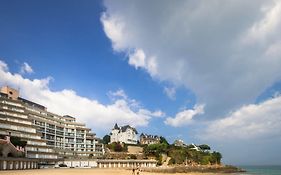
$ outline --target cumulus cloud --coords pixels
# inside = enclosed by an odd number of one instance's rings
[[[263,13],[264,14],[262,18],[254,23],[253,24],[246,33],[245,40],[245,41],[252,42],[263,42],[268,40],[268,37],[272,37],[273,36],[279,31],[281,23],[279,16],[281,16],[281,2],[279,1],[273,1],[273,4],[269,4],[263,5],[260,9]]]
[[[95,130],[106,131],[113,126],[113,124],[117,122],[121,124],[129,124],[133,126],[145,126],[148,124],[151,117],[159,117],[164,114],[160,110],[151,111],[139,105],[138,101],[134,99],[130,99],[123,90],[118,90],[114,92],[110,92],[108,93],[117,98],[112,99],[112,104],[102,104],[97,100],[79,96],[74,90],[68,89],[64,89],[60,91],[53,91],[49,88],[49,84],[52,79],[51,77],[40,79],[28,79],[19,74],[14,74],[8,71],[8,67],[6,63],[0,60],[0,86],[8,85],[17,89],[20,89],[21,96],[35,102],[46,106],[49,111],[62,115],[71,115],[77,118],[79,121],[84,122]]]
[[[135,66],[135,68],[142,67],[146,67],[146,58],[144,52],[141,50],[136,50],[136,51],[129,55],[129,59],[128,63],[131,65]]]
[[[150,111],[145,109],[140,109],[138,112],[138,114],[146,115],[156,117],[165,117],[166,114],[160,110],[157,110],[153,112]]]
[[[152,76],[156,76],[157,74],[157,64],[155,56],[147,57],[142,49],[137,49],[128,55],[129,59],[128,63],[133,66],[137,69],[138,68],[145,68]]]
[[[198,115],[203,114],[204,114],[204,105],[195,105],[194,109],[192,109],[184,110],[176,114],[175,118],[169,117],[165,120],[165,124],[175,127],[179,127],[182,126],[189,124],[191,124],[194,120],[193,118]]]
[[[21,74],[30,73],[28,74],[33,73],[33,69],[32,68],[28,63],[24,62],[21,66],[20,71]]]
[[[8,71],[8,65],[4,62],[0,60],[0,69],[4,71]]]
[[[230,139],[231,140],[238,140],[259,139],[269,137],[276,137],[281,139],[280,132],[281,134],[281,96],[276,96],[263,102],[259,104],[254,104],[246,105],[235,111],[230,113],[229,115],[221,119],[216,120],[210,123],[203,134],[204,135],[199,136],[204,139],[213,140],[217,140],[221,141]]]
[[[275,147],[281,144],[281,107],[280,109],[281,101],[281,97],[277,93],[274,97],[258,104],[251,104],[245,105],[220,119],[206,123],[202,126],[198,127],[194,134],[199,138],[201,142],[206,142],[213,146],[223,154],[224,160],[225,163],[238,164],[250,164],[257,165],[266,164],[270,165],[281,163],[280,154],[276,154]]]
[[[109,90],[108,95],[112,100],[116,100],[114,99],[118,98],[128,99],[128,97],[125,92],[124,90],[120,89],[116,90],[118,91],[112,92],[114,91],[110,91]]]
[[[211,119],[226,115],[229,111],[238,109],[241,105],[253,103],[258,95],[268,87],[281,79],[280,69],[281,65],[280,48],[281,36],[279,31],[281,22],[280,13],[280,1],[271,0],[267,1],[258,0],[254,2],[241,0],[229,1],[218,0],[214,1],[194,1],[190,0],[173,2],[169,1],[123,1],[123,3],[105,0],[104,4],[106,8],[101,18],[105,33],[111,41],[114,51],[125,53],[128,57],[128,63],[137,68],[143,68],[155,79],[172,82],[176,85],[182,85],[191,90],[196,94],[198,104],[206,104],[204,118]]]

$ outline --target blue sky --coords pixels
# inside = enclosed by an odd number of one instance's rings
[[[33,1],[0,1],[0,12],[0,85],[9,85],[20,89],[22,96],[47,106],[50,111],[63,115],[68,114],[75,116],[81,121],[85,122],[100,137],[109,132],[115,122],[134,125],[141,132],[164,135],[171,143],[174,139],[182,139],[187,143],[208,143],[215,149],[222,152],[226,163],[243,164],[281,164],[280,156],[268,150],[268,145],[280,144],[281,112],[280,106],[281,100],[279,95],[281,75],[281,37],[278,31],[281,27],[281,21],[278,17],[281,12],[281,2],[273,1],[252,3],[240,1],[227,3],[223,1],[212,2],[196,1],[159,2],[139,1]],[[264,159],[255,157],[263,150]],[[260,145],[255,149],[249,149],[254,143]]]
[[[137,100],[145,107],[149,109],[165,109],[166,115],[173,115],[182,108],[189,108],[193,106],[196,99],[194,95],[183,87],[177,88],[177,100],[171,100],[165,95],[163,87],[168,86],[172,83],[152,79],[149,74],[142,70],[137,70],[133,67],[129,66],[126,60],[126,54],[120,53],[116,53],[112,48],[111,43],[104,33],[100,17],[104,9],[102,2],[86,1],[79,2],[77,1],[49,1],[44,2],[30,1],[27,2],[17,1],[4,2],[1,6],[1,46],[0,50],[1,54],[1,59],[8,64],[11,72],[18,73],[23,62],[27,62],[34,69],[34,73],[30,74],[23,75],[30,79],[52,76],[49,88],[53,91],[58,91],[64,89],[72,89],[82,96],[97,100],[105,104],[111,103],[107,95],[109,91],[124,90],[128,96]],[[163,132],[157,128],[165,128],[162,121],[156,119],[151,122],[151,127],[146,127],[143,129],[159,135]],[[100,132],[92,129],[102,137],[107,131]],[[171,135],[166,135],[172,140],[175,134]]]
[[[34,74],[26,75],[29,78],[36,78],[52,76],[55,82],[50,84],[50,88],[55,91],[65,88],[76,90],[82,96],[86,96],[90,98],[96,98],[105,103],[110,102],[105,93],[113,90],[124,89],[128,95],[140,100],[146,106],[150,108],[166,108],[167,112],[172,114],[190,97],[194,102],[194,96],[183,88],[179,88],[179,99],[176,101],[169,100],[163,91],[163,86],[168,83],[153,80],[145,71],[137,70],[127,65],[125,54],[115,53],[112,49],[111,44],[104,32],[100,20],[100,16],[104,8],[101,2],[85,1],[80,2],[74,1],[53,1],[44,2],[30,1],[30,3],[18,1],[11,1],[1,5],[1,53],[1,57],[9,66],[12,72],[18,72],[22,63],[27,61],[34,69]]]

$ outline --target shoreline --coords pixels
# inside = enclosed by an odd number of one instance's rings
[[[243,173],[247,172],[245,170],[238,167],[229,165],[221,166],[207,166],[201,165],[199,166],[179,166],[161,167],[145,168],[141,168],[142,170],[146,172],[165,173],[171,173],[169,174],[176,173],[228,173],[226,174],[233,173]]]
[[[39,175],[37,174],[44,175],[48,175],[52,174],[59,175],[82,175],[80,174],[87,175],[94,175],[92,174],[99,175],[109,175],[107,174],[114,175],[132,175],[132,170],[127,169],[109,168],[104,169],[96,168],[57,168],[53,169],[42,169],[22,170],[15,170],[1,171],[1,174],[8,175]],[[186,174],[187,175],[225,175],[230,173],[206,172],[177,172],[173,173],[165,172],[154,172],[142,171],[141,170],[140,175],[152,175],[150,174],[159,175],[168,175],[166,174],[182,175]]]

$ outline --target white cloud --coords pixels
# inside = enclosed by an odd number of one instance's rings
[[[145,67],[146,62],[144,61],[146,61],[145,54],[143,51],[138,49],[139,50],[137,50],[132,54],[129,55],[129,62],[127,62],[131,65],[135,66],[135,68],[141,67]]]
[[[273,36],[278,32],[279,32],[281,26],[281,22],[279,17],[281,16],[281,1],[274,0],[269,4],[268,4],[261,6],[260,9],[263,13],[264,15],[261,19],[254,23],[248,31],[246,36],[244,36],[244,40],[247,42],[253,43],[265,41],[268,37]]]
[[[153,112],[150,111],[145,109],[140,109],[138,112],[138,114],[151,116],[156,117],[164,117],[165,115],[165,113],[160,110],[157,110]]]
[[[195,105],[194,109],[192,109],[184,110],[176,114],[175,118],[169,117],[165,120],[165,124],[175,127],[178,127],[183,126],[189,124],[190,124],[194,121],[193,118],[198,115],[203,114],[204,114],[204,105]]]
[[[128,63],[133,66],[137,69],[138,68],[145,68],[152,76],[156,76],[157,74],[157,62],[155,56],[147,57],[142,49],[136,49],[134,52],[129,54],[129,59]]]
[[[281,103],[281,96],[276,96],[271,99],[269,99],[259,104],[251,104],[245,105],[220,119],[206,123],[196,129],[193,134],[197,136],[201,142],[207,142],[221,152],[223,155],[224,162],[230,164],[251,164],[255,165],[266,164],[281,164],[280,154],[276,153],[275,146],[281,144]]]
[[[281,78],[280,70],[281,64],[280,49],[281,35],[279,31],[281,22],[280,13],[280,1],[271,0],[267,1],[258,0],[253,3],[252,1],[236,0],[225,1],[221,0],[211,1],[179,1],[175,2],[167,1],[123,1],[123,3],[104,0],[106,9],[101,18],[105,33],[112,42],[114,51],[122,52],[129,57],[128,61],[130,65],[143,68],[154,78],[165,81],[170,81],[176,85],[183,85],[195,93],[198,104],[206,104],[204,118],[210,119],[226,115],[230,110],[234,110],[245,104],[253,103],[258,95]],[[245,43],[245,39],[252,42]],[[259,44],[253,42],[259,40]]]
[[[164,92],[171,100],[175,100],[176,98],[176,91],[175,87],[164,87]]]
[[[80,96],[74,91],[70,89],[64,89],[60,91],[54,91],[50,90],[49,85],[51,77],[49,77],[42,79],[28,79],[19,74],[14,74],[8,71],[8,67],[6,63],[0,60],[0,86],[8,85],[17,89],[20,89],[21,96],[35,102],[46,106],[49,111],[62,115],[71,115],[75,117],[80,121],[85,122],[87,126],[92,127],[94,131],[98,130],[103,131],[107,131],[112,127],[114,123],[118,122],[118,124],[129,124],[133,126],[146,126],[148,123],[151,117],[159,116],[163,114],[160,110],[151,111],[140,106],[137,100],[129,98],[123,90],[118,90],[115,92],[110,92],[108,93],[117,98],[112,99],[112,103],[105,105],[96,100]]]
[[[254,104],[246,105],[235,111],[230,113],[229,115],[221,119],[211,122],[203,133],[203,134],[199,136],[203,139],[212,140],[224,141],[229,140],[234,140],[238,141],[243,140],[250,140],[266,138],[274,137],[278,137],[281,139],[281,104],[281,96],[277,96],[273,98],[263,102],[259,104]]]
[[[241,160],[250,162],[267,157],[273,162],[280,161],[280,157],[276,156],[276,151],[269,149],[281,143],[280,138],[269,141],[277,131],[261,129],[267,126],[274,128],[280,133],[273,123],[278,123],[278,106],[263,115],[268,116],[266,121],[258,114],[264,110],[264,105],[270,108],[266,103],[257,105],[253,104],[258,96],[267,88],[281,80],[280,70],[281,66],[281,35],[280,31],[281,27],[281,0],[258,0],[254,1],[234,0],[216,0],[210,1],[198,0],[170,1],[166,0],[156,1],[137,1],[131,0],[119,2],[105,0],[104,4],[106,9],[104,13],[108,18],[101,18],[106,34],[113,44],[113,49],[128,56],[135,50],[142,50],[146,60],[153,57],[154,70],[152,74],[148,64],[138,64],[138,68],[142,66],[153,78],[162,81],[169,81],[175,84],[184,86],[195,94],[197,104],[205,104],[204,112],[200,118],[200,122],[191,122],[193,127],[200,128],[202,133],[205,129],[202,123],[215,121],[210,131],[205,133],[208,136],[213,135],[218,137],[222,136],[221,140],[213,144],[219,147],[230,154],[223,154],[231,160]],[[235,139],[244,135],[248,135],[249,131],[249,140],[242,138],[241,142]],[[113,37],[109,34],[113,31],[118,31],[119,37]],[[196,117],[189,117],[186,123],[196,120]],[[229,139],[223,136],[223,132],[229,133]],[[238,116],[239,111],[247,116]],[[224,123],[228,123],[229,128],[224,127]],[[259,136],[268,138],[259,140]],[[227,140],[232,144],[227,144],[223,139]],[[175,121],[175,117],[168,120]],[[254,134],[255,128],[258,134]],[[119,49],[114,48],[117,44]],[[135,66],[132,61],[130,65]],[[114,26],[123,26],[118,28]]]
[[[21,74],[29,73],[33,73],[34,72],[32,68],[28,63],[24,62],[21,66],[20,71]]]
[[[125,92],[124,90],[120,89],[114,92],[110,91],[108,94],[109,97],[113,100],[115,100],[115,98],[120,98],[120,97],[124,99],[128,99],[128,97]]]
[[[107,14],[106,13],[102,14],[101,20],[103,21],[103,25],[107,35],[111,38],[112,38],[113,44],[112,42],[114,50],[120,51],[127,47],[126,43],[123,43],[124,39],[123,41],[124,26],[121,19],[117,19],[119,18],[117,16],[113,17],[111,17]]]
[[[8,67],[6,63],[1,60],[0,61],[0,69],[4,71],[8,71]]]

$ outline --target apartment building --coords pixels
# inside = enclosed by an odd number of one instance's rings
[[[12,99],[11,95],[14,94],[12,90],[10,95],[1,92],[0,95],[0,133],[1,137],[6,136],[17,137],[24,141],[28,142],[25,148],[26,157],[30,158],[34,158],[41,159],[41,162],[49,162],[58,159],[58,154],[54,152],[51,146],[47,145],[46,141],[41,138],[41,134],[36,132],[36,126],[33,125],[33,121],[29,118],[27,113],[25,111],[25,107],[20,101]]]
[[[49,112],[46,107],[23,98],[19,97],[19,91],[9,87],[3,87],[1,90],[0,102],[1,116],[0,132],[2,130],[7,131],[3,134],[12,134],[18,133],[19,137],[24,138],[19,134],[22,130],[17,126],[24,124],[29,126],[29,128],[24,128],[25,132],[32,132],[36,137],[36,141],[41,143],[41,146],[46,146],[53,155],[57,154],[59,156],[52,158],[79,158],[86,157],[84,158],[98,157],[102,156],[104,152],[103,145],[93,132],[82,123],[77,122],[75,118],[68,115],[62,116]],[[38,148],[29,146],[25,149],[36,152]],[[2,121],[8,122],[13,119],[13,124],[10,123],[5,126],[2,126]],[[34,136],[27,137],[28,142],[31,143]],[[8,126],[15,129],[11,131],[6,130]],[[11,116],[20,116],[20,119],[15,119]],[[32,157],[31,152],[27,152],[27,156]]]

